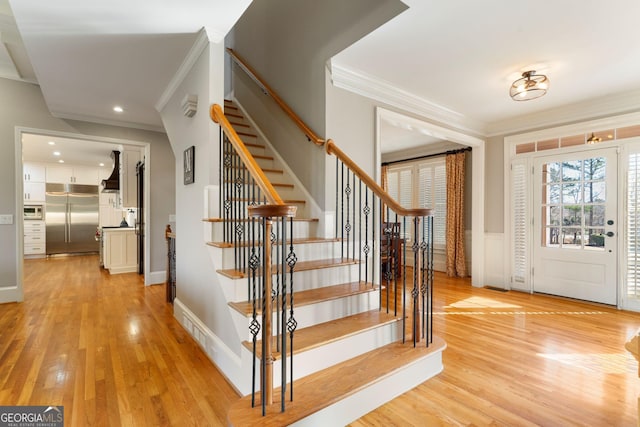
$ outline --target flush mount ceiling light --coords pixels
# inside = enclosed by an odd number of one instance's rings
[[[117,105],[113,107],[113,111],[117,113],[122,113],[124,111],[123,107]]]
[[[534,70],[522,72],[522,77],[513,82],[510,88],[510,95],[514,101],[524,101],[538,98],[546,94],[549,86],[549,79],[544,75],[536,75]]]

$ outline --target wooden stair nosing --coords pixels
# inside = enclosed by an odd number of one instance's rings
[[[313,238],[300,238],[292,240],[294,245],[316,243],[338,242],[342,239],[334,238]],[[243,241],[236,244],[228,242],[207,242],[206,244],[213,247],[222,248],[227,248],[236,246],[241,247],[248,247],[251,243],[247,241]],[[258,242],[255,246],[262,246],[262,242]],[[281,240],[275,243],[277,244],[281,244]]]
[[[290,188],[290,189],[294,188],[294,185],[293,184],[285,183],[277,183],[271,182],[272,187]],[[225,180],[225,183],[228,184],[235,184],[235,181],[231,180]],[[251,186],[257,186],[257,184],[253,183],[255,184],[251,184]],[[244,184],[247,185],[249,184]]]
[[[304,290],[294,292],[294,301],[295,307],[299,307],[342,298],[354,295],[357,295],[378,290],[376,286],[371,283],[357,282],[351,282],[342,284]],[[231,302],[227,304],[244,316],[249,317],[252,315],[253,305],[251,301],[245,301],[241,302]],[[262,298],[258,302],[258,312],[262,314]]]
[[[283,201],[284,204],[306,204],[306,200],[298,200],[288,199]],[[254,201],[248,198],[233,198],[229,200],[232,202],[251,202]],[[265,204],[262,202],[257,202],[258,206],[259,205]]]
[[[332,405],[364,389],[425,358],[432,356],[446,348],[446,343],[436,335],[429,347],[423,345],[415,348],[409,343],[396,342],[384,346],[295,381],[294,401],[289,401],[287,392],[286,410],[281,412],[280,395],[280,387],[274,391],[274,404],[267,406],[266,416],[262,416],[259,393],[256,399],[256,406],[251,409],[251,395],[245,396],[232,405],[228,413],[228,421],[230,426],[261,426],[270,427],[290,425]]]
[[[284,174],[284,171],[279,169],[267,168],[261,168],[262,171],[266,173],[283,174]],[[246,169],[245,167],[241,166],[232,166],[231,169]]]
[[[246,218],[238,219],[234,220],[221,218],[217,217],[213,217],[209,218],[205,218],[201,221],[206,222],[218,223],[231,222],[235,222],[239,221],[242,222],[246,222],[249,220]],[[319,222],[319,218],[303,218],[295,217],[289,219],[295,222]]]
[[[251,154],[251,156],[257,159],[273,161],[274,159],[274,157],[270,156],[254,154]],[[226,152],[225,155],[228,154],[232,156],[238,156],[238,155],[235,151],[231,153]]]
[[[386,325],[402,321],[401,317],[375,309],[365,312],[352,315],[326,322],[298,329],[294,333],[294,355],[334,342],[353,336],[359,333],[368,331]],[[256,340],[256,357],[261,359],[262,340]],[[253,344],[251,341],[244,341],[242,345],[251,352]],[[282,357],[282,353],[273,351],[273,355],[277,361]],[[277,344],[278,336],[273,336],[273,349],[277,349]],[[289,347],[286,354],[290,355],[291,351]]]
[[[300,261],[296,263],[294,271],[297,272],[344,266],[357,264],[360,262],[354,259],[338,258],[331,259],[326,259],[307,261]],[[217,273],[232,279],[240,279],[249,277],[249,273],[233,269],[219,269]],[[261,272],[261,266],[256,270]],[[272,267],[275,271],[276,266]]]

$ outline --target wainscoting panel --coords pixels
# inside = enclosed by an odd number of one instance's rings
[[[502,233],[485,233],[485,286],[507,287],[507,281],[505,278],[505,264],[508,260],[505,255],[504,234]]]

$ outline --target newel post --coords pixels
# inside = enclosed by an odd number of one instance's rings
[[[249,218],[260,220],[262,232],[257,234],[259,241],[250,241],[250,246],[254,249],[258,246],[262,246],[262,260],[256,259],[254,250],[249,264],[253,272],[252,276],[254,293],[254,302],[258,297],[262,303],[261,351],[260,370],[261,379],[260,384],[262,410],[263,416],[266,412],[266,407],[273,404],[274,378],[273,366],[275,359],[273,352],[273,328],[274,308],[276,312],[276,319],[283,319],[283,324],[278,327],[279,332],[286,324],[286,283],[283,266],[279,266],[280,260],[274,260],[272,249],[279,242],[286,245],[287,238],[284,223],[280,226],[274,227],[274,220],[279,223],[280,219],[294,217],[296,212],[296,206],[278,205],[254,205],[248,207]],[[254,310],[254,320],[251,331],[254,335],[254,360],[255,358],[255,337],[259,328],[255,321],[255,307]],[[256,295],[256,279],[260,275],[262,284],[260,295]],[[274,292],[273,276],[278,275],[279,288]],[[286,374],[283,370],[281,385],[284,391],[286,382]],[[286,349],[283,344],[281,360],[284,368]],[[262,264],[261,274],[255,274],[259,263]],[[293,285],[291,281],[290,286],[291,293]],[[293,298],[291,294],[290,303],[292,304]],[[280,309],[285,314],[279,314]]]

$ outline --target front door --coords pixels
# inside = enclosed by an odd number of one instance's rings
[[[533,291],[614,305],[617,303],[617,206],[617,154],[614,148],[537,158],[534,162],[534,254]]]

